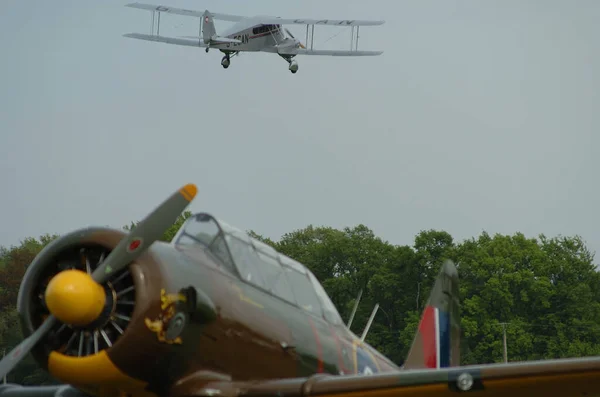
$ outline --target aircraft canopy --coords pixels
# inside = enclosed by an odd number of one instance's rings
[[[342,320],[338,312],[323,288],[311,271],[302,264],[287,256],[278,252],[272,247],[252,237],[247,233],[215,218],[211,215],[206,213],[199,213],[189,217],[173,240],[176,245],[193,245],[207,249],[222,262],[225,267],[236,274],[244,281],[268,293],[325,319],[333,324],[342,324]]]

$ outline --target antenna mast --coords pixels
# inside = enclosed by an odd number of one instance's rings
[[[361,337],[361,341],[364,341],[371,326],[375,316],[379,308],[379,304],[377,303],[374,308],[374,310],[373,310],[366,326]]]
[[[3,384],[7,384],[7,376],[6,374],[3,378]],[[5,356],[6,352],[6,348],[4,348],[3,351],[3,359]]]
[[[353,321],[359,303],[363,292],[363,289],[361,289],[358,296],[353,308],[350,318],[348,322],[347,326],[349,329]]]

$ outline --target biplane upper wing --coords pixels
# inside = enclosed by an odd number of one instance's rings
[[[272,17],[265,17],[260,19],[260,24],[266,25],[275,24],[325,25],[332,26],[372,26],[381,25],[386,22],[382,20],[343,20],[321,19],[290,18]],[[185,16],[203,17],[204,11],[191,10],[159,5],[148,4],[135,2],[127,4],[126,6],[151,11],[156,11]],[[238,22],[248,17],[222,13],[216,13],[210,12],[214,19],[234,22]]]
[[[545,360],[504,364],[492,364],[436,369],[408,370],[374,375],[330,376],[320,374],[312,377],[266,382],[236,388],[238,396],[325,396],[329,397],[370,396],[376,397],[399,396],[432,397],[456,396],[458,392],[467,392],[470,397],[504,397],[508,395],[512,397],[550,396],[555,397],[600,396],[600,356],[587,358]]]
[[[204,11],[200,11],[177,8],[167,6],[139,3],[130,3],[125,5],[129,7],[151,11],[155,11],[178,15],[187,16],[199,17],[200,18],[204,16]],[[215,13],[211,12],[212,17],[215,19],[227,21],[232,22],[238,22],[246,17],[236,15],[221,13]]]
[[[290,24],[309,25],[345,26],[375,26],[384,24],[385,20],[342,20],[320,19],[313,19],[295,18],[297,19],[274,17],[268,17],[260,19],[260,23],[266,25],[277,24],[286,25]]]

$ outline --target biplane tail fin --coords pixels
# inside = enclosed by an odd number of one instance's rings
[[[460,365],[460,326],[458,273],[455,266],[450,260],[443,264],[421,317],[415,337],[406,359],[403,365],[403,369],[435,369]]]
[[[202,34],[204,43],[208,45],[216,36],[216,31],[212,14],[207,10],[206,10],[203,15],[202,30]]]

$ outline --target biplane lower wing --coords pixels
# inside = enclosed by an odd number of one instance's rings
[[[129,33],[122,36],[132,38],[149,41],[185,46],[194,47],[200,47],[205,48],[206,46],[201,39],[195,40],[162,36],[137,33]]]
[[[178,45],[196,47],[200,47],[205,48],[206,44],[200,39],[195,39],[178,38],[163,36],[155,35],[151,35],[136,33],[129,33],[122,36],[132,38],[143,40],[159,42]],[[224,37],[215,37],[212,41],[212,45],[225,44],[234,44],[241,43],[241,41],[236,39],[232,39]]]
[[[270,49],[264,49],[263,52],[272,52],[277,53],[283,55],[305,55],[328,56],[376,56],[381,55],[383,51],[352,50],[320,50],[308,49],[295,48],[291,49],[287,49],[278,51],[270,51]]]
[[[493,364],[437,369],[411,370],[365,376],[329,376],[321,374],[308,378],[275,381],[235,388],[238,396],[316,396],[339,397],[361,396],[370,397],[407,396],[420,397],[450,397],[466,391],[470,397],[515,397],[550,396],[555,397],[600,396],[600,357],[548,360],[502,364]]]
[[[335,50],[321,50],[299,49],[287,49],[278,51],[273,48],[265,48],[260,52],[267,52],[284,55],[309,55],[332,56],[374,56],[382,54],[384,51],[367,51]],[[125,37],[143,40],[184,46],[205,48],[206,46],[201,39],[191,39],[162,36],[137,33],[130,33],[122,35]]]

